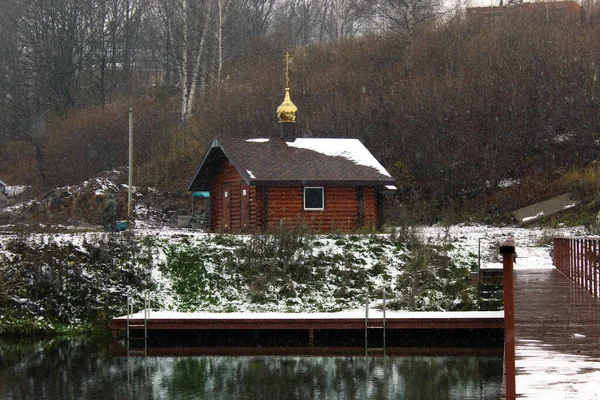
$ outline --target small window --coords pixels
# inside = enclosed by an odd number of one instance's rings
[[[324,187],[304,187],[304,210],[324,210]]]

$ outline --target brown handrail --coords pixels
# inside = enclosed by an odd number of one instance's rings
[[[581,287],[590,292],[593,296],[598,297],[599,276],[600,238],[554,238],[553,249],[553,262],[555,267],[563,274]]]

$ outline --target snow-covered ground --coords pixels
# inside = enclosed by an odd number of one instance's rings
[[[481,268],[502,268],[502,259],[499,253],[499,246],[506,240],[510,238],[515,239],[516,256],[515,269],[536,269],[553,268],[551,253],[553,237],[569,237],[587,235],[587,231],[583,227],[565,228],[533,228],[511,227],[493,227],[481,225],[456,225],[448,227],[423,227],[418,230],[423,237],[432,242],[439,242],[451,239],[458,249],[459,253],[470,252],[474,254],[481,254]]]

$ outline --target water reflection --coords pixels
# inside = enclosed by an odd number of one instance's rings
[[[25,344],[0,341],[0,398],[15,399],[243,399],[480,399],[498,398],[500,394],[502,371],[502,358],[497,356],[422,356],[366,357],[354,356],[332,357],[278,356],[212,356],[190,357],[111,357],[109,342],[80,340],[53,340]]]

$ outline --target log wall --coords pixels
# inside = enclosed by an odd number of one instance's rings
[[[211,222],[212,230],[216,232],[230,232],[235,233],[249,231],[265,230],[265,211],[264,194],[267,190],[267,230],[277,229],[282,226],[289,227],[302,226],[318,232],[345,231],[350,231],[359,227],[359,188],[354,186],[324,186],[325,210],[304,210],[303,203],[303,186],[278,186],[260,187],[252,186],[248,188],[234,166],[230,163],[226,163],[221,169],[211,184]],[[363,227],[377,227],[377,211],[376,190],[372,187],[364,187],[364,202]],[[227,190],[228,201],[230,212],[229,225],[224,217],[224,194]],[[244,197],[243,192],[246,188],[248,221],[244,223],[242,217],[246,211],[242,212]]]
[[[359,216],[359,209],[358,188],[353,186],[330,186],[324,188],[325,205],[324,210],[304,210],[303,203],[303,186],[272,186],[268,189],[268,229],[276,229],[282,226],[290,227],[301,226],[318,232],[349,231],[358,228]],[[375,227],[377,223],[375,192],[374,188],[368,187],[364,191],[364,226],[370,226]],[[262,228],[264,207],[262,194],[265,188],[260,188],[261,195],[257,199],[259,213],[258,226]]]

